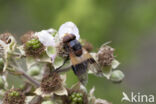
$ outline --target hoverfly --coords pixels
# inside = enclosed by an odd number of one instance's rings
[[[102,71],[99,66],[91,55],[82,47],[81,43],[77,40],[76,41],[76,36],[73,34],[66,34],[63,38],[63,47],[66,52],[69,53],[69,57],[68,58],[70,59],[72,66],[72,68],[75,74],[78,78],[81,83],[85,85],[87,83],[88,79],[88,69],[95,73],[96,75],[100,76],[104,75],[102,73]]]

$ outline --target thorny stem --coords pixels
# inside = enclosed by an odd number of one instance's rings
[[[41,84],[28,75],[23,71],[24,72],[21,72],[23,77],[24,77],[32,83],[37,87],[41,86],[39,85]]]

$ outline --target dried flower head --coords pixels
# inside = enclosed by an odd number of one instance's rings
[[[43,97],[47,96],[51,96],[55,94],[56,95],[61,96],[69,94],[67,93],[67,89],[63,86],[65,86],[66,75],[59,75],[58,73],[52,72],[54,73],[50,72],[50,74],[46,73],[44,73],[43,79],[42,79],[40,87],[34,92],[38,95],[41,95]]]
[[[3,104],[25,104],[25,95],[20,91],[16,89],[11,89],[9,90],[5,93],[5,95],[3,100]]]
[[[32,31],[30,31],[26,33],[22,36],[21,37],[20,39],[23,44],[30,40],[31,39],[32,39],[34,32]]]
[[[62,81],[59,75],[60,74],[54,73],[53,73],[49,75],[44,77],[41,82],[41,90],[45,93],[50,93],[57,90],[61,88],[62,84]]]
[[[7,45],[8,44],[12,41],[11,40],[9,37],[13,34],[9,33],[2,33],[4,34],[0,34],[0,40],[4,41]]]
[[[36,56],[34,57],[42,55],[45,50],[45,48],[42,43],[37,39],[39,38],[34,37],[36,38],[33,38],[27,41],[24,45],[24,50],[25,48],[26,55],[31,56]]]
[[[102,66],[107,66],[111,65],[113,60],[114,60],[114,49],[113,48],[109,46],[104,44],[103,46],[102,44],[102,46],[99,50],[97,54],[99,64]]]

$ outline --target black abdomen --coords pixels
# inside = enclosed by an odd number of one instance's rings
[[[78,76],[87,72],[88,63],[89,62],[85,61],[79,64],[73,65],[72,68],[75,74],[78,75]]]

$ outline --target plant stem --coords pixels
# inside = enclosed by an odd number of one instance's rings
[[[23,77],[25,78],[37,87],[40,87],[40,83],[39,82],[35,80],[31,77],[28,75],[23,71],[24,72],[21,72]]]
[[[22,75],[23,77],[26,78],[27,80],[30,81],[35,87],[40,87],[40,83],[32,78],[32,77],[26,74],[21,66],[21,65],[18,64],[15,60],[13,59],[14,62],[15,63],[15,65],[12,65],[14,68],[16,68],[16,71],[21,74],[20,75]],[[15,66],[16,65],[16,66]]]

